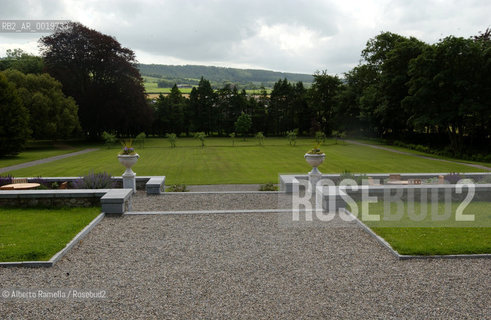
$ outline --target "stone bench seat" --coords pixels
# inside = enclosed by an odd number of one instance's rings
[[[164,192],[165,186],[165,176],[153,176],[147,181],[146,186],[146,191],[147,195],[156,195],[161,194]]]
[[[133,193],[133,189],[110,189],[105,195],[101,197],[100,202],[101,200],[102,211],[107,215],[123,215],[125,211],[132,211],[131,200]]]

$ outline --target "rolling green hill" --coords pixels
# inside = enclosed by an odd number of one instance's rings
[[[151,82],[160,83],[159,88],[172,87],[174,83],[193,86],[197,85],[201,77],[203,77],[211,82],[212,86],[219,88],[228,83],[237,85],[239,88],[250,89],[255,89],[263,86],[267,88],[271,88],[277,80],[285,78],[292,82],[302,81],[307,87],[312,83],[313,79],[312,75],[304,74],[278,72],[265,70],[243,69],[210,66],[188,65],[170,65],[148,64],[139,64],[138,67],[146,82],[151,81]]]

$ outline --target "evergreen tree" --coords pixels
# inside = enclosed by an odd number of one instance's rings
[[[28,123],[29,121],[29,114],[27,109],[23,105],[14,84],[10,83],[3,74],[0,73],[0,114],[2,115],[0,118],[0,156],[11,155],[16,155],[23,149],[29,135]]]

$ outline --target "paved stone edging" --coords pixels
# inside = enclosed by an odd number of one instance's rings
[[[245,213],[243,214],[252,213],[278,213],[291,212],[291,209],[265,209],[237,210],[197,210],[175,211],[128,211],[123,215],[180,215],[203,214],[240,214]]]
[[[376,149],[383,150],[399,154],[412,156],[421,158],[429,160],[439,161],[443,162],[459,164],[459,165],[463,165],[480,169],[488,171],[491,171],[491,168],[481,165],[462,162],[435,158],[427,156],[420,155],[412,153],[396,150],[389,148],[381,146],[364,143],[351,140],[347,140],[345,141],[352,144],[359,145],[369,147]]]
[[[167,191],[167,192],[160,194],[162,195],[177,194],[181,195],[186,195],[186,194],[190,195],[195,194],[276,194],[280,193],[282,194],[286,192],[280,191],[196,191],[176,192],[171,192]]]
[[[344,212],[353,218],[360,226],[363,230],[369,234],[374,238],[392,254],[400,260],[421,259],[443,259],[480,258],[491,258],[491,254],[465,254],[443,255],[402,255],[394,249],[392,247],[386,240],[378,235],[370,228],[355,216],[349,211],[343,208]]]
[[[0,173],[21,169],[38,165],[51,162],[70,157],[76,156],[94,151],[99,150],[96,148],[90,148],[79,151],[65,154],[46,158],[32,161],[19,164],[11,166],[0,168]]]
[[[101,213],[95,218],[70,241],[63,249],[58,252],[48,261],[33,261],[11,262],[0,262],[0,267],[53,267],[56,262],[57,262],[77,244],[81,240],[105,217],[105,213]]]

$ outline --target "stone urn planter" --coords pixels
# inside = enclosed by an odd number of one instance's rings
[[[318,170],[318,166],[320,166],[323,162],[325,158],[325,154],[324,153],[318,154],[305,153],[304,157],[309,165],[313,168],[311,172],[308,173],[311,174],[320,174],[320,171]]]
[[[126,170],[123,174],[123,176],[134,176],[135,174],[131,169],[134,164],[136,164],[137,160],[138,160],[139,156],[138,154],[134,154],[132,155],[118,155],[118,159],[121,164],[126,168]]]

